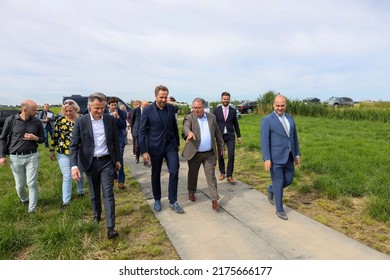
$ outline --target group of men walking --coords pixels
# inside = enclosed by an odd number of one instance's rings
[[[124,188],[123,154],[126,141],[122,132],[126,127],[126,114],[117,109],[117,100],[107,100],[101,92],[89,95],[88,102],[89,113],[75,119],[69,148],[70,162],[72,178],[77,181],[81,180],[84,171],[87,176],[92,204],[94,222],[100,223],[102,212],[101,195],[102,193],[108,238],[114,238],[118,236],[115,226],[115,215],[114,180],[118,180],[118,188]],[[188,200],[195,202],[199,169],[202,164],[210,194],[212,210],[220,209],[215,171],[217,162],[219,167],[219,179],[234,185],[237,181],[233,178],[235,143],[241,144],[242,140],[235,107],[230,106],[230,94],[224,91],[221,95],[221,105],[215,108],[213,114],[204,111],[205,99],[195,98],[192,103],[192,112],[184,117],[181,136],[186,140],[182,155],[188,162]],[[165,86],[160,85],[155,88],[155,102],[148,106],[143,106],[135,112],[137,117],[137,134],[134,140],[137,146],[136,161],[141,157],[145,163],[151,163],[151,184],[154,200],[154,211],[161,211],[163,207],[161,200],[161,180],[162,164],[166,163],[169,174],[168,191],[169,207],[177,213],[181,214],[185,212],[178,203],[179,157],[180,140],[175,107],[168,103],[169,89]],[[22,203],[29,203],[29,213],[36,211],[38,195],[37,173],[39,157],[37,150],[38,144],[47,141],[47,136],[51,131],[54,114],[48,110],[48,104],[39,116],[41,121],[37,120],[37,104],[31,100],[24,100],[21,105],[22,112],[15,117],[7,119],[0,141],[0,165],[6,165],[6,154],[10,154],[11,168],[14,176],[17,193]],[[276,215],[282,219],[287,219],[282,202],[283,188],[291,184],[294,173],[294,164],[300,164],[300,153],[294,120],[290,115],[285,114],[286,100],[283,96],[277,95],[274,102],[274,112],[263,118],[261,125],[261,144],[265,170],[270,171],[272,183],[267,189],[269,202],[276,205]],[[105,115],[107,102],[110,113]],[[228,158],[225,166],[226,147]],[[26,191],[26,183],[29,189],[29,195]]]

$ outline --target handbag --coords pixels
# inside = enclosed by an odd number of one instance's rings
[[[10,122],[8,124],[7,129],[7,133],[6,131],[7,137],[6,142],[4,148],[4,153],[5,155],[9,155],[9,149],[13,132],[13,128],[15,124],[16,119],[15,115],[11,115],[10,118]]]

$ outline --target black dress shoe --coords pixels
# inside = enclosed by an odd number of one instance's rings
[[[63,204],[60,210],[60,211],[64,211],[69,205],[69,203],[64,203],[66,204]]]
[[[94,217],[93,222],[98,224],[101,220],[101,217]]]
[[[274,195],[271,191],[270,193],[269,187],[270,187],[269,185],[267,188],[266,186],[267,193],[267,197],[269,202],[273,205],[275,204],[274,199]]]
[[[108,228],[107,235],[108,239],[112,239],[118,237],[119,235],[117,231],[113,228]]]

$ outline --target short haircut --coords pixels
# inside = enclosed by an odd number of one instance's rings
[[[221,97],[226,96],[230,97],[230,93],[226,92],[223,92],[221,95]]]
[[[107,102],[109,104],[114,103],[118,103],[118,100],[114,97],[110,97]]]
[[[205,104],[205,100],[203,98],[197,97],[198,98],[194,98],[194,101],[193,99],[192,104],[195,102],[201,102],[202,106]]]
[[[96,99],[100,101],[101,102],[106,102],[107,98],[106,97],[103,93],[97,92],[92,94],[88,97],[88,104],[92,104]]]
[[[169,91],[167,87],[163,85],[160,85],[156,87],[155,90],[155,96],[157,96],[160,90],[163,91],[165,91],[169,93]]]

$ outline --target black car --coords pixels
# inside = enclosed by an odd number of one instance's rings
[[[310,97],[303,99],[303,102],[306,104],[319,104],[321,103],[320,99],[313,97]]]
[[[244,114],[251,113],[257,110],[257,101],[245,101],[237,106],[237,108],[240,112],[240,113]]]

